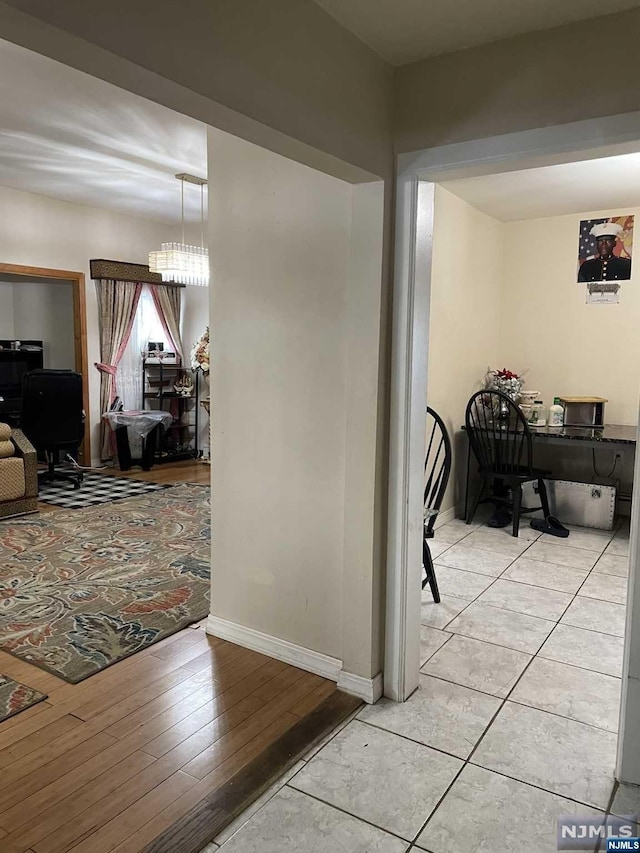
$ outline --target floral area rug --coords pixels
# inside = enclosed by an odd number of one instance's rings
[[[205,486],[186,484],[88,509],[57,511],[43,516],[0,523],[0,649],[75,683],[204,617],[209,613],[210,542],[210,488]]]
[[[5,675],[0,675],[0,722],[46,699],[46,695],[32,688],[17,682]]]

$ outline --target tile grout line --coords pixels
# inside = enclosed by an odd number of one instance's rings
[[[538,541],[539,537],[531,541],[519,555],[513,558],[509,564],[502,570],[498,576],[488,576],[494,578],[488,589],[492,586],[495,581],[502,577],[503,574],[521,557],[525,554],[534,543]],[[447,630],[448,626],[467,609],[470,604],[474,603],[475,599],[471,601],[440,630]],[[457,542],[449,546],[442,554],[461,542],[474,532],[484,525],[481,525],[477,528],[476,528]],[[491,551],[488,549],[484,549],[489,553],[498,555],[499,556],[512,556],[510,555],[502,555],[495,551]],[[446,568],[456,568],[458,567],[449,566]],[[466,571],[463,569],[458,569],[461,571]],[[475,572],[475,574],[480,574],[482,573]],[[437,564],[435,560],[433,564]]]
[[[617,676],[607,672],[603,672],[599,670],[589,669],[588,667],[579,665],[574,663],[570,663],[541,655],[543,648],[546,643],[546,639],[545,642],[539,651],[533,657],[540,657],[541,660],[559,664],[583,671],[605,676],[621,681],[622,676]],[[567,626],[566,623],[561,623],[566,627],[575,628],[575,630],[584,630],[573,626]],[[612,635],[600,634],[603,636],[614,636]],[[595,634],[599,632],[591,632]],[[552,636],[550,635],[548,639]]]
[[[451,758],[461,761],[465,761],[466,760],[458,756],[439,747],[434,746],[412,738],[407,735],[392,731],[370,721],[358,719],[356,717],[356,721],[363,725],[367,726],[376,730],[387,733],[416,745],[422,746]]]
[[[417,845],[418,839],[430,821],[437,811],[464,769],[469,765],[482,768],[488,772],[496,773],[496,775],[511,779],[518,783],[564,799],[568,799],[587,808],[594,808],[601,811],[605,814],[609,814],[613,801],[616,786],[615,785],[606,808],[602,810],[602,807],[582,802],[558,793],[521,780],[493,770],[489,770],[477,764],[472,764],[472,758],[482,742],[485,736],[495,721],[496,718],[505,706],[506,702],[510,701],[515,704],[525,707],[530,707],[509,698],[536,658],[540,656],[541,651],[548,638],[548,636],[533,654],[529,653],[531,657],[505,697],[501,697],[486,693],[475,688],[467,688],[483,695],[491,696],[500,700],[500,705],[486,726],[482,734],[466,759],[462,759],[458,756],[454,755],[443,750],[420,741],[416,741],[409,737],[391,731],[368,721],[358,719],[357,715],[350,720],[348,724],[355,719],[361,724],[367,725],[371,727],[394,735],[403,739],[423,746],[462,762],[461,767],[441,797],[431,811],[429,815],[417,834],[411,842],[394,832],[377,825],[371,821],[356,815],[332,803],[328,802],[317,796],[309,793],[305,791],[301,791],[290,784],[300,771],[304,769],[303,766],[283,787],[289,787],[297,792],[316,800],[346,815],[380,830],[400,840],[404,843],[409,845],[406,851],[419,850],[427,850],[427,848],[419,848]],[[421,665],[421,668],[427,664],[440,650],[446,646],[449,641],[456,633],[447,631],[448,626],[473,603],[483,594],[479,593],[476,597],[469,601],[462,610],[441,628],[435,628],[429,625],[423,627],[429,627],[433,630],[439,630],[450,634],[442,645],[438,649],[431,653]],[[562,614],[557,620],[549,619],[545,619],[544,621],[554,622],[554,627],[558,625],[568,609],[577,597],[580,590],[592,571],[594,567],[592,567],[576,592],[572,594],[571,600],[564,610]],[[489,589],[494,585],[495,581],[500,579],[503,575],[519,557],[523,556],[538,539],[530,541],[530,543],[521,554],[514,558],[498,577],[493,577],[487,589]],[[571,718],[548,711],[542,711],[542,709],[535,709],[561,718],[580,723],[582,721],[576,721]],[[344,726],[336,732],[323,746],[316,755],[320,753],[345,727]],[[472,533],[479,528],[475,528],[459,540],[458,542],[449,544],[444,553],[450,548],[459,543]],[[446,679],[438,676],[433,676],[427,673],[420,673],[422,674],[449,683],[457,684],[457,682],[450,682]],[[518,611],[511,611],[504,608],[497,607],[494,609],[501,609],[507,612],[511,612],[518,613]],[[501,648],[510,648],[501,646],[497,644],[486,641],[489,644]],[[574,667],[577,669],[582,669],[585,671],[594,671],[581,667]],[[601,634],[604,632],[595,631],[591,632],[595,634]],[[595,726],[589,726],[592,728],[601,729]],[[456,685],[464,688],[466,685]],[[314,755],[308,761],[313,761]],[[569,626],[578,628],[580,630],[579,626]],[[543,661],[548,659],[540,657]],[[591,725],[584,722],[583,725]],[[538,619],[544,617],[534,617]],[[585,631],[591,629],[581,629]],[[487,606],[496,606],[494,605],[484,605]],[[525,616],[530,614],[521,614]],[[459,633],[458,636],[464,636]],[[449,568],[457,568],[455,567],[446,567]],[[544,589],[543,586],[538,588]],[[602,600],[600,599],[591,599],[594,600]],[[570,663],[565,665],[571,666]],[[606,675],[605,672],[600,674]],[[529,585],[535,586],[533,583]]]
[[[470,760],[477,748],[484,738],[487,732],[505,705],[507,698],[511,692],[510,690],[506,697],[501,700],[500,704],[486,726],[480,737],[463,763],[449,785],[427,817],[424,823],[418,833],[413,840],[414,845],[426,828],[430,820],[434,816],[448,794],[466,767],[470,764]],[[513,690],[522,676],[535,658],[535,655],[527,664],[513,686]]]
[[[538,711],[558,718],[567,720],[601,731],[611,734],[618,734],[617,730],[613,731],[594,724],[585,722],[547,709],[538,708],[537,706],[529,705],[521,701],[514,699],[508,699],[512,704]]]
[[[503,579],[513,583],[518,583],[524,586],[531,586],[537,589],[544,589],[554,592],[558,592],[571,595],[570,591],[549,587],[544,587],[529,581],[524,581],[519,579],[505,578],[504,575],[513,565],[513,563],[502,572],[501,575],[495,577],[489,576],[463,569],[456,568],[435,562],[436,568],[445,568],[457,571],[464,571],[470,574],[474,574],[480,577],[491,577],[493,581]],[[542,562],[546,565],[552,566],[563,569],[571,569],[573,568],[554,563],[550,563],[546,561],[537,561]],[[598,573],[604,576],[611,576],[604,573]],[[584,580],[592,573],[589,571]],[[519,557],[513,562],[517,562]],[[576,571],[582,571],[577,568]]]
[[[555,626],[550,633],[541,644],[533,655],[520,674],[507,694],[502,700],[500,705],[491,719],[485,728],[483,732],[467,758],[463,760],[463,764],[459,771],[454,778],[427,818],[420,831],[413,841],[413,845],[416,845],[418,839],[428,824],[431,819],[436,813],[438,809],[463,771],[465,767],[471,764],[471,766],[482,766],[478,765],[472,764],[472,759],[475,753],[484,739],[487,733],[505,706],[507,701],[510,701],[523,707],[533,707],[531,706],[527,706],[522,703],[519,703],[510,698],[512,694],[534,661],[539,657],[540,653],[548,638],[555,629]],[[549,621],[554,621],[556,627],[559,623],[578,596],[580,590],[586,582],[588,578],[594,570],[601,557],[606,549],[607,545],[593,565],[588,571],[582,582],[571,598],[569,602],[557,620],[546,620]],[[482,594],[492,587],[498,579],[502,578],[504,574],[513,564],[520,557],[516,557],[503,571],[500,575],[493,580],[485,590],[473,599],[470,603],[472,603],[480,598]],[[613,801],[613,797],[616,787],[616,783],[614,786],[609,803],[603,811],[599,806],[598,810],[602,810],[606,817],[609,812],[609,810]],[[555,716],[575,722],[581,722],[568,717],[548,711],[544,711],[541,709],[534,708],[534,710],[539,710],[545,713],[549,713]],[[526,553],[534,542],[539,540],[537,539],[532,541],[530,545],[519,555],[522,556]],[[541,790],[556,796],[562,796],[553,791],[547,791],[547,789],[539,788]],[[590,727],[603,731],[609,731],[590,724],[584,723],[582,725],[590,725]],[[456,616],[446,624],[444,630],[455,620]],[[434,652],[423,666],[440,650],[440,648]],[[504,610],[507,612],[519,612],[517,611],[510,611],[505,608],[495,608]],[[469,605],[467,605],[461,612],[457,614],[458,616],[466,610]],[[522,784],[529,784],[516,779],[513,780],[519,782]],[[582,804],[591,808],[591,804]],[[537,788],[540,786],[532,785],[531,787]],[[541,657],[540,660],[546,660],[545,658]],[[485,695],[496,695],[494,694],[482,694]],[[459,685],[457,686],[465,687],[465,685]],[[601,599],[592,599],[596,601]],[[475,688],[466,688],[470,690]],[[492,773],[497,771],[488,771]],[[497,774],[501,776],[506,774]],[[601,632],[592,632],[595,633],[603,633]],[[492,605],[484,605],[488,607]],[[543,617],[535,617],[539,619]],[[429,676],[433,677],[437,678],[437,676]],[[457,682],[449,682],[454,684]],[[484,691],[476,691],[481,693]],[[494,697],[498,699],[502,697]],[[566,797],[564,799],[572,799]],[[441,647],[442,649],[446,643]],[[427,675],[429,673],[422,673]],[[441,680],[446,681],[446,679],[442,679]],[[574,802],[580,802],[575,800],[574,800]],[[611,539],[610,539],[608,544],[610,543]],[[605,675],[607,674],[603,673],[601,674]]]
[[[289,785],[288,781],[284,787],[289,787],[297,793],[308,797],[346,815],[351,818],[364,823],[396,838],[406,844],[412,845],[412,841],[399,835],[393,831],[382,827],[368,819],[358,816],[335,804],[327,801],[318,796],[307,791],[304,791]]]
[[[473,603],[479,600],[484,593],[490,589],[494,584],[496,580],[503,579],[504,574],[510,569],[514,562],[526,553],[533,544],[538,541],[540,537],[536,540],[532,540],[525,550],[517,557],[503,570],[499,576],[495,577],[493,581],[489,585],[482,593],[480,593],[473,599],[455,616],[447,623],[444,628],[439,630],[447,630],[453,621],[459,616],[468,608],[469,604]],[[580,591],[593,571],[594,571],[595,567],[604,553],[604,549],[594,564],[591,569],[587,570],[587,574],[575,593],[571,593],[565,592],[561,590],[551,590],[554,591],[563,592],[568,595],[573,595],[571,600],[564,610],[561,615],[557,620],[549,619],[545,617],[533,616],[533,618],[544,619],[547,621],[553,621],[556,625],[561,623],[562,619],[566,614],[567,611],[571,606],[574,602]],[[520,613],[521,611],[510,610],[507,608],[498,607],[495,605],[489,605],[487,604],[483,606],[493,606],[497,609],[503,610],[509,612],[519,613],[526,616],[531,614]],[[607,636],[619,636],[614,634],[608,634],[604,631],[594,632],[604,634]],[[566,567],[559,564],[555,564],[551,563],[550,565],[557,565],[562,568],[576,568],[574,567]],[[592,600],[597,601],[606,601],[606,599],[597,599],[588,597]],[[572,627],[580,628],[580,626],[574,626],[569,623],[563,623],[561,624],[566,624]],[[606,602],[609,603],[615,604],[619,602]],[[520,581],[510,581],[516,583],[520,583]],[[494,552],[489,552],[491,553],[500,554],[496,551]],[[597,552],[590,551],[586,553],[595,553]],[[539,648],[535,654],[537,655],[540,650]],[[545,587],[535,587],[538,588],[545,589]],[[528,585],[535,586],[534,584],[526,584]],[[447,566],[446,568],[456,568]],[[464,571],[462,568],[458,570]],[[585,550],[584,548],[579,550]],[[546,562],[545,560],[540,562]],[[583,630],[589,630],[588,628]],[[582,570],[577,569],[581,572]],[[548,544],[553,544],[552,542]],[[577,548],[573,550],[578,550]],[[475,574],[480,574],[479,572]],[[509,580],[508,578],[504,580]],[[426,627],[431,627],[430,625]],[[460,636],[465,636],[464,634]],[[504,648],[509,648],[508,646]],[[606,551],[606,545],[605,548]]]
[[[487,696],[499,700],[501,703],[487,724],[477,742],[466,759],[460,756],[436,746],[424,742],[411,737],[405,734],[391,730],[368,720],[360,719],[357,716],[353,719],[361,724],[369,726],[377,730],[387,732],[412,743],[420,745],[436,751],[440,753],[462,761],[469,764],[473,755],[479,746],[498,715],[503,709],[506,703],[510,702],[519,706],[529,708],[558,718],[567,720],[601,731],[611,734],[617,734],[607,729],[569,717],[556,712],[538,708],[534,706],[527,705],[511,698],[511,694],[516,688],[523,677],[536,658],[537,654],[532,657],[516,680],[506,696],[502,697],[459,684],[437,676],[428,675],[428,677],[454,685],[473,692],[479,693],[483,696]],[[548,789],[540,788],[543,791]],[[477,767],[483,765],[473,765]],[[498,774],[502,776],[508,774]],[[533,783],[523,783],[527,785]],[[532,787],[538,787],[533,784]]]
[[[424,662],[420,664],[420,674],[426,674],[422,672],[422,668],[427,665],[427,664],[440,650],[444,648],[455,635],[456,634],[450,633],[444,642],[440,647],[430,654]],[[432,628],[431,630],[435,630],[437,631],[442,629],[436,629]],[[427,626],[421,625],[421,627],[431,627]]]
[[[511,693],[535,659],[537,652],[527,664],[509,692],[505,698],[501,699],[501,703],[487,724],[479,738],[466,759],[461,759],[463,763],[459,770],[430,813],[413,841],[414,845],[426,828],[429,822],[436,813],[442,803],[466,767],[470,765],[482,767],[481,765],[476,765],[472,764],[471,760],[474,754],[482,742],[485,736],[506,704]],[[486,768],[481,768],[491,772],[497,772]],[[530,783],[522,783],[521,780],[513,779],[524,784]],[[540,788],[539,790],[545,791],[547,789]],[[496,774],[504,776],[506,774]],[[539,787],[535,785],[531,787]],[[547,791],[547,793],[555,793]]]
[[[571,599],[557,620],[546,619],[546,617],[534,616],[533,618],[543,619],[554,622],[554,628],[545,639],[539,647],[525,667],[522,672],[518,677],[516,681],[505,698],[503,703],[496,713],[496,715],[498,714],[504,705],[504,702],[509,701],[509,700],[523,707],[529,707],[533,709],[545,712],[561,718],[570,720],[574,722],[582,723],[602,731],[610,732],[610,730],[589,723],[585,723],[582,721],[551,711],[527,704],[516,700],[510,699],[511,695],[517,686],[524,675],[532,664],[535,659],[539,656],[541,651],[548,639],[551,635],[557,626],[560,625],[562,619],[574,602],[578,596],[580,591],[584,585],[597,564],[598,560],[596,560],[595,566],[591,568],[583,581],[576,592],[572,595]],[[499,580],[503,577],[500,574],[489,586],[472,601],[478,601],[481,596],[489,589],[494,585],[495,581]],[[519,611],[514,611],[507,608],[498,607],[495,605],[491,605],[487,604],[483,606],[489,607],[493,606],[497,609],[503,610],[506,612],[511,612],[518,613],[521,615],[533,615],[531,614],[523,614]],[[489,726],[485,730],[481,736],[470,756],[470,758],[474,751],[480,744],[489,727],[492,723],[495,717],[490,721]],[[577,666],[576,669],[581,669],[584,671],[596,672],[593,670],[589,670],[586,668]],[[552,661],[563,665],[568,666],[572,666],[572,664],[568,664],[561,661]],[[593,632],[596,633],[600,633],[606,636],[617,636],[615,635],[610,635],[603,632]],[[499,646],[499,644],[490,643],[502,648],[512,648],[505,646]],[[438,676],[433,676],[428,673],[422,673],[431,677],[436,677]],[[605,673],[597,673],[606,676],[609,674]],[[547,658],[541,657],[540,660],[547,660]],[[504,570],[503,574],[507,571],[510,566]],[[516,651],[520,651],[522,650],[512,649],[510,650]],[[603,599],[590,599],[600,601]],[[458,636],[466,636],[463,634],[458,634]],[[616,676],[608,676],[614,678],[619,678]],[[448,681],[448,679],[441,678],[444,681]],[[448,682],[450,683],[459,684],[456,682]],[[486,695],[491,695],[495,696],[495,694],[485,694]],[[475,688],[471,688],[467,687],[467,689],[477,689]],[[470,637],[470,639],[478,639],[476,638]],[[464,687],[467,685],[457,685]],[[476,691],[482,693],[485,691]],[[564,594],[571,595],[570,593],[566,593]],[[569,626],[572,627],[580,627],[578,626]],[[524,553],[529,549],[525,549]],[[517,583],[517,580],[512,582]],[[449,626],[452,623],[447,623]],[[434,655],[438,653],[435,651]],[[485,642],[484,640],[479,642]],[[500,696],[495,698],[501,698]],[[563,624],[569,624],[567,623],[562,623]],[[465,611],[463,610],[461,613]],[[530,652],[527,654],[531,654]]]
[[[526,665],[527,669],[536,657],[540,657],[540,659],[551,663],[555,663],[585,672],[589,672],[611,678],[621,681],[621,676],[616,676],[609,673],[599,671],[575,664],[557,660],[552,658],[549,658],[539,655],[546,642],[546,639],[538,652],[534,653],[528,652],[522,652],[505,646],[501,646],[484,640],[477,640],[477,642],[484,643],[491,645],[497,648],[504,649],[518,653],[531,656],[531,660]],[[495,693],[490,693],[477,687],[472,687],[467,684],[461,684],[458,682],[446,677],[443,675],[439,675],[429,672],[425,672],[421,668],[420,674],[428,677],[433,678],[465,688],[482,694],[496,698],[504,698]],[[432,655],[423,666],[426,666],[432,658],[442,650],[449,640],[437,650]],[[461,634],[455,634],[451,636],[457,636],[466,639],[476,640],[475,639]],[[521,676],[518,676],[517,680],[514,685],[519,681]],[[512,688],[509,688],[509,693],[511,693]],[[601,635],[605,637],[610,635]],[[525,703],[517,703],[521,705]],[[564,716],[559,714],[556,716]]]
[[[494,581],[490,584],[491,587],[495,581],[502,576],[502,574],[510,568],[516,560],[520,558],[529,548],[537,540],[533,540],[524,550],[521,554],[516,557],[512,559],[508,566],[500,573],[500,575],[494,577]],[[445,625],[441,630],[447,630],[448,626],[459,616],[469,607],[469,605],[473,603],[475,599],[471,601],[460,611],[447,623]],[[449,547],[453,547],[467,537],[465,537]],[[492,553],[497,554],[498,552],[489,551],[488,553]],[[444,554],[450,548],[446,548]],[[466,535],[468,536],[472,534],[470,533]],[[457,568],[455,567],[447,567],[450,568]],[[465,571],[462,568],[461,571]],[[479,575],[480,573],[475,572]],[[475,533],[475,531],[470,531]],[[508,554],[504,556],[509,556]],[[488,577],[493,577],[492,575]],[[480,528],[476,528],[476,530],[478,529]],[[435,565],[435,560],[434,563]]]
[[[605,818],[608,813],[606,808],[587,803],[542,787],[530,782],[526,782],[513,776],[487,768],[482,765],[473,763],[471,759],[498,715],[509,700],[506,696],[492,718],[467,758],[463,759],[463,764],[454,778],[432,810],[413,841],[413,845],[416,845],[419,838],[460,776],[467,766],[477,767],[490,773],[507,778],[518,783],[557,797],[574,802],[587,808],[601,810]],[[535,658],[534,656],[517,680],[512,689],[513,690]],[[435,747],[428,747],[434,749]]]

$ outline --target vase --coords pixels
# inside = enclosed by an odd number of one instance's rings
[[[507,379],[496,377],[491,381],[491,388],[507,395],[515,402],[517,402],[522,388],[523,382],[522,380],[517,378]]]

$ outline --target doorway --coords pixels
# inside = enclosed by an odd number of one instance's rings
[[[20,283],[34,282],[56,288],[62,282],[67,282],[71,285],[73,340],[73,367],[82,376],[83,398],[83,407],[85,414],[85,422],[84,439],[79,451],[79,461],[84,466],[91,466],[91,431],[89,401],[85,284],[84,274],[80,272],[0,263],[0,276],[4,281]]]
[[[387,669],[385,678],[388,694],[403,702],[418,687],[420,602],[414,591],[420,588],[422,508],[421,476],[427,385],[435,183],[448,179],[499,173],[637,151],[640,137],[640,115],[634,114],[632,121],[629,116],[578,123],[418,152],[400,158],[398,173],[394,352],[391,424],[391,470],[397,472],[390,483],[390,543],[387,583],[391,593],[387,603]],[[634,603],[635,531],[638,510],[635,504],[631,516],[631,578],[629,584],[621,719],[616,776],[637,783],[640,765],[626,721],[638,716],[632,704],[635,680],[633,659],[629,652],[634,629]]]

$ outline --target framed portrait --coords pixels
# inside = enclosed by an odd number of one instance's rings
[[[577,272],[578,283],[607,282],[617,282],[628,281],[631,277],[634,222],[633,214],[614,217],[585,220],[580,221]]]

